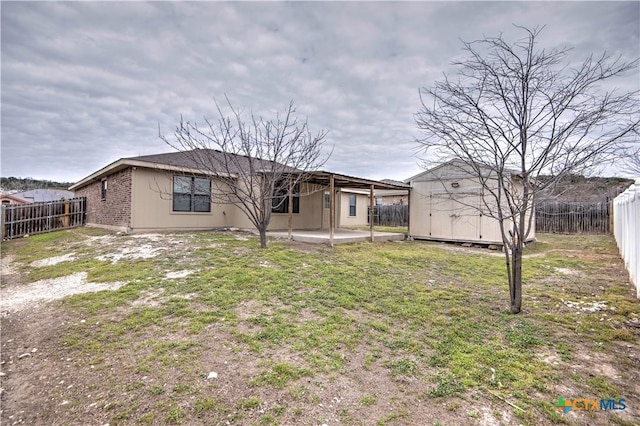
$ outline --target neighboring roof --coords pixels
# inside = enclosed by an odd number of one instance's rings
[[[409,188],[411,186],[401,181],[390,179],[382,179],[381,182],[399,186],[405,187]]]
[[[2,194],[0,197],[2,199],[11,199],[17,202],[22,203],[29,203],[30,201],[26,199],[16,196],[16,194]]]
[[[374,189],[374,197],[401,196],[406,196],[411,188],[407,186],[402,189]],[[340,190],[344,193],[349,193],[360,194],[370,196],[370,187],[366,189],[362,189],[348,188],[345,187]]]
[[[62,199],[70,199],[74,197],[74,193],[70,191],[58,189],[36,189],[17,193],[11,194],[12,197],[16,197],[24,200],[31,203],[38,202],[45,202],[58,201]]]
[[[220,151],[204,149],[185,152],[176,152],[125,158],[120,159],[91,174],[73,185],[68,189],[73,190],[81,188],[91,183],[118,171],[132,166],[184,172],[188,173],[201,174],[203,170],[211,170],[213,165],[220,163],[224,154]],[[404,183],[402,186],[393,184],[323,171],[310,172],[309,182],[322,185],[329,186],[331,176],[334,176],[334,187],[346,187],[364,189],[369,189],[371,185],[379,189],[409,189]],[[236,155],[234,160],[241,166],[249,167],[249,157]],[[272,164],[269,160],[257,160],[263,163],[263,170],[269,170]],[[239,170],[230,169],[231,173],[238,173]],[[292,173],[297,171],[293,168],[289,168]]]

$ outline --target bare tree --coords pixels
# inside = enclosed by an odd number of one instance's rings
[[[205,117],[203,127],[181,118],[172,140],[160,134],[160,138],[171,147],[183,153],[200,175],[207,177],[205,185],[211,180],[211,188],[196,188],[196,193],[208,194],[214,203],[234,205],[243,212],[259,232],[261,249],[267,246],[266,232],[270,222],[272,210],[289,211],[293,208],[291,201],[294,196],[300,196],[300,184],[308,178],[309,172],[319,169],[327,160],[329,156],[323,156],[322,147],[327,132],[323,130],[312,136],[307,120],[297,121],[293,100],[289,105],[285,113],[269,120],[249,114],[248,119],[226,99],[229,114],[225,114],[222,107],[216,102],[217,120],[211,121]]]
[[[637,143],[636,146],[630,148],[628,154],[626,161],[627,171],[640,177],[640,147]]]
[[[419,146],[440,160],[456,158],[465,164],[465,169],[481,182],[483,197],[483,214],[488,214],[498,220],[505,249],[506,265],[510,292],[510,308],[512,313],[520,313],[522,304],[522,257],[524,244],[532,230],[532,216],[537,193],[568,174],[585,173],[622,152],[621,148],[631,140],[639,125],[639,110],[638,92],[619,93],[615,90],[604,91],[603,84],[637,67],[639,61],[625,62],[620,58],[612,58],[605,53],[600,56],[589,56],[576,67],[568,63],[570,48],[546,50],[539,47],[537,41],[542,28],[529,29],[517,26],[527,35],[511,44],[501,36],[463,43],[467,58],[453,63],[457,70],[457,78],[452,80],[446,75],[431,88],[420,89],[422,106],[415,116],[416,125],[425,135]],[[550,176],[543,180],[539,179],[542,175]]]

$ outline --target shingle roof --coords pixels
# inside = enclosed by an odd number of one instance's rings
[[[208,149],[198,149],[190,151],[184,151],[124,158],[118,160],[97,171],[71,186],[70,189],[76,190],[116,171],[132,166],[156,168],[165,170],[182,169],[193,172],[217,172],[223,175],[228,173],[242,175],[241,170],[248,170],[250,165],[258,172],[272,170],[273,162],[234,154],[226,154],[220,151]],[[373,184],[376,188],[393,189],[409,189],[406,185],[400,186],[396,184],[385,183],[373,180],[360,178],[323,171],[310,171],[310,182],[329,186],[330,177],[333,176],[335,187],[369,188]],[[285,166],[285,169],[277,168],[279,172],[292,173],[298,172],[295,168]],[[232,160],[227,167],[220,169],[219,165],[224,164],[225,155]]]
[[[74,197],[74,193],[70,191],[57,189],[36,189],[13,194],[11,195],[25,200],[29,202],[48,202],[61,200],[62,198],[66,199],[70,199]]]
[[[250,162],[253,162],[253,166],[261,170],[271,170],[273,162],[256,158],[249,159],[247,156],[242,155],[225,153],[217,150],[207,149],[196,149],[189,151],[183,151],[132,157],[124,158],[124,160],[132,160],[172,166],[230,173],[238,173],[244,170],[248,170],[250,166]],[[225,164],[225,156],[228,164],[223,171],[219,166]],[[291,167],[289,171],[295,171]]]

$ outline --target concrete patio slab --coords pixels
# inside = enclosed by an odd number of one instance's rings
[[[329,244],[329,231],[325,229],[320,230],[293,230],[292,237],[294,241],[309,243]],[[341,229],[334,230],[334,244],[352,243],[357,242],[370,241],[370,231],[364,231]],[[391,241],[401,241],[405,239],[405,235],[402,233],[374,232],[374,241],[378,242]],[[272,231],[267,233],[267,236],[282,239],[288,239],[288,231]]]

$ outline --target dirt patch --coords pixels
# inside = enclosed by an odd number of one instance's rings
[[[64,332],[72,320],[70,316],[52,306],[44,304],[35,309],[25,309],[2,317],[1,362],[3,375],[0,379],[2,410],[2,424],[59,424],[56,416],[64,406],[64,399],[58,398],[58,391],[73,385],[76,381],[71,368],[75,360],[68,357],[64,348],[60,347],[57,336]]]
[[[126,260],[137,259],[147,259],[156,257],[166,249],[159,247],[155,247],[148,244],[132,247],[123,247],[120,251],[103,255],[96,256],[96,259],[104,261],[108,260],[115,264],[124,259]]]
[[[596,301],[592,302],[580,301],[575,302],[562,300],[562,301],[566,307],[577,310],[583,312],[593,313],[608,309],[606,301]]]
[[[14,275],[18,273],[17,269],[13,263],[14,259],[12,255],[7,255],[2,258],[0,264],[0,274],[4,285],[4,279],[10,275]]]
[[[165,278],[168,279],[175,279],[184,278],[194,273],[194,271],[190,270],[183,270],[179,271],[170,271],[165,274]]]
[[[164,287],[159,289],[155,291],[145,291],[141,292],[139,298],[132,302],[132,306],[142,306],[155,307],[160,306],[162,301],[161,297],[165,291]]]
[[[36,261],[30,263],[29,266],[37,268],[41,267],[52,266],[64,262],[71,261],[75,260],[75,253],[71,253],[63,255],[52,257]]]
[[[114,290],[119,288],[125,284],[124,282],[100,283],[93,283],[87,282],[87,272],[80,272],[68,276],[57,278],[43,280],[20,286],[12,286],[2,289],[0,304],[0,311],[4,314],[7,312],[15,312],[45,302],[60,299],[69,295],[107,290]]]

